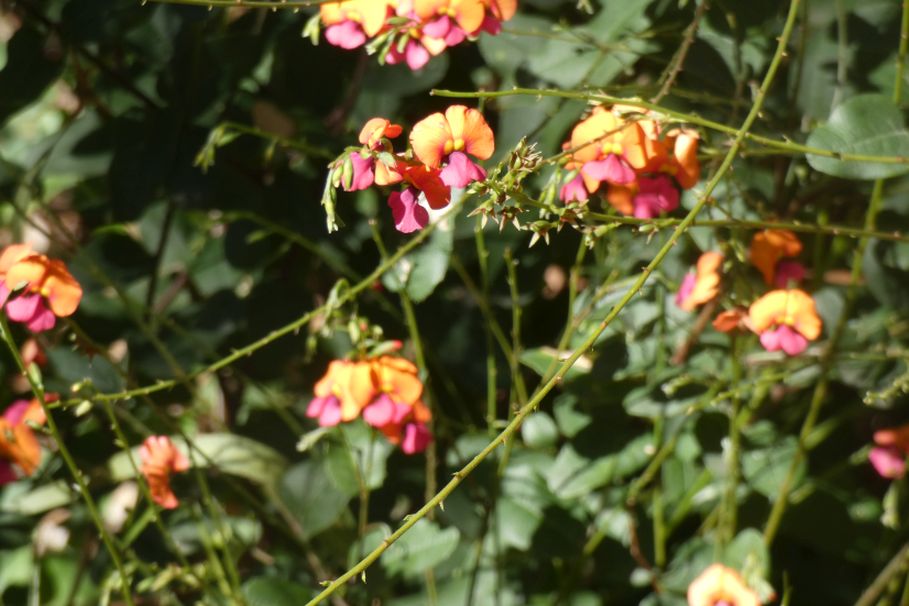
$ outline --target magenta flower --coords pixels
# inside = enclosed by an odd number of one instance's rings
[[[579,174],[561,187],[559,193],[559,197],[565,204],[573,201],[580,202],[586,202],[589,197],[587,190],[585,186],[583,177]]]
[[[482,180],[486,178],[486,174],[485,170],[471,160],[465,153],[458,151],[454,151],[449,154],[448,159],[448,165],[441,171],[440,176],[443,183],[450,187],[464,188],[472,182]]]

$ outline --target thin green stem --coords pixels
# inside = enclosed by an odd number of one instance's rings
[[[494,436],[497,419],[497,367],[492,326],[489,322],[484,322],[484,329],[486,344],[486,370],[487,374],[486,397],[487,404],[486,409],[486,416],[487,430],[490,436]],[[490,296],[490,286],[488,260],[489,253],[486,247],[482,223],[477,221],[474,232],[477,255],[481,279],[481,299],[488,303]]]
[[[807,441],[816,423],[827,394],[831,371],[835,358],[836,349],[842,336],[858,295],[858,284],[863,272],[865,252],[869,242],[869,237],[863,237],[854,250],[850,280],[842,310],[820,362],[821,372],[813,392],[809,409],[799,434],[798,447],[780,487],[779,494],[772,507],[763,535],[765,544],[769,547],[773,543],[789,501],[789,497],[796,474],[809,449]],[[884,179],[878,179],[874,183],[868,208],[865,215],[864,227],[866,231],[873,231],[883,200]],[[907,45],[903,42],[909,34],[909,18],[905,17],[909,9],[909,0],[904,0],[901,27],[900,50],[898,54],[896,81],[902,81],[901,66],[907,51]],[[894,102],[898,105],[902,99],[897,95],[898,87],[894,86]]]
[[[462,98],[495,98],[513,96],[529,96],[566,98],[610,104],[620,104],[661,113],[665,116],[727,134],[736,136],[737,132],[735,128],[696,115],[670,109],[638,99],[618,97],[599,93],[589,93],[566,91],[551,89],[516,88],[505,91],[453,91],[441,89],[432,89],[431,94],[439,97]],[[889,164],[909,164],[909,156],[888,156],[844,153],[810,146],[786,140],[778,140],[746,132],[745,138],[761,145],[791,152],[834,158],[846,162],[859,162]]]
[[[476,455],[431,499],[416,512],[408,517],[403,524],[368,555],[331,583],[306,605],[313,606],[321,602],[371,565],[395,542],[454,491],[468,475],[518,429],[523,421],[562,380],[565,375],[582,356],[593,347],[600,336],[635,296],[694,221],[697,215],[707,203],[710,195],[730,168],[746,134],[760,112],[769,89],[774,80],[793,29],[801,0],[791,0],[787,20],[767,72],[750,111],[742,125],[738,130],[726,157],[705,187],[704,192],[686,216],[641,273],[629,290],[579,346],[562,364],[553,377],[539,387],[534,396],[517,413],[503,431]]]
[[[76,463],[60,432],[52,411],[48,407],[43,386],[35,376],[25,365],[10,331],[5,315],[0,314],[0,332],[5,343],[18,368],[27,379],[34,396],[40,404],[46,416],[47,426],[70,473],[76,482],[90,516],[98,531],[101,538],[112,558],[120,578],[123,598],[127,606],[133,606],[133,602],[129,579],[119,551],[113,541],[104,525],[95,502],[91,494],[85,477]]]
[[[282,337],[296,332],[320,314],[331,308],[346,303],[368,288],[385,273],[391,269],[402,257],[425,241],[433,231],[436,223],[431,223],[412,239],[401,247],[361,281],[340,293],[336,298],[304,314],[292,322],[272,331],[265,336],[200,369],[188,373],[183,380],[167,380],[159,381],[155,384],[114,393],[93,395],[93,399],[99,401],[117,401],[151,394],[172,389],[185,381],[203,374],[214,372],[252,354]],[[446,213],[454,214],[460,209],[461,203],[454,203]],[[78,399],[65,402],[66,405],[76,405],[83,400]]]

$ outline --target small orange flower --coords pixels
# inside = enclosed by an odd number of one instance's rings
[[[454,20],[460,28],[469,35],[477,32],[482,24],[485,16],[485,8],[481,0],[414,0],[414,10],[418,18],[424,22],[429,21],[440,16],[446,16]]]
[[[188,459],[173,443],[168,436],[149,436],[139,448],[140,470],[147,480],[152,498],[157,504],[166,509],[173,509],[177,507],[179,502],[172,490],[170,484],[170,474],[176,472],[183,472],[188,470],[190,466]]]
[[[767,229],[755,234],[752,240],[750,250],[750,261],[762,274],[767,285],[773,284],[779,261],[784,258],[798,256],[802,251],[802,244],[794,232],[782,229]]]
[[[876,431],[873,435],[874,446],[869,453],[869,460],[877,472],[883,477],[889,479],[895,479],[903,477],[906,471],[906,459],[909,452],[909,423],[900,426]]]
[[[715,298],[719,292],[721,277],[721,268],[723,261],[723,255],[718,252],[706,252],[701,255],[697,262],[695,271],[687,274],[677,294],[675,301],[680,308],[689,312]]]
[[[760,606],[760,600],[757,594],[746,586],[738,572],[720,564],[713,564],[701,573],[688,587],[687,597],[689,606]]]
[[[314,386],[314,397],[307,410],[307,416],[319,419],[320,426],[333,426],[343,421],[348,422],[354,420],[376,395],[376,389],[373,382],[371,365],[367,361],[334,360],[329,365],[327,372]]]
[[[479,111],[462,105],[449,106],[444,113],[434,113],[414,125],[410,135],[410,140],[415,156],[424,164],[432,168],[439,168],[448,155],[454,152],[463,152],[484,161],[491,157],[495,149],[493,132]]]
[[[665,167],[661,167],[661,171],[670,173],[676,180],[682,189],[691,189],[700,179],[701,168],[697,155],[700,137],[698,133],[690,129],[674,129],[667,134],[667,146],[674,150]]]
[[[41,449],[38,440],[29,424],[42,425],[47,421],[43,408],[37,398],[30,401],[24,400],[16,401],[5,410],[0,420],[0,486],[16,478],[9,463],[15,463],[26,477],[32,475],[41,462]],[[45,394],[45,401],[56,401],[56,394]]]
[[[378,149],[383,138],[393,139],[399,136],[403,130],[400,125],[394,124],[384,118],[375,117],[368,120],[362,129],[359,135],[359,142],[371,150]]]
[[[5,270],[4,280],[6,288],[12,291],[25,282],[25,292],[39,294],[46,298],[51,311],[58,317],[64,317],[73,314],[77,308],[82,296],[82,288],[69,272],[63,262],[40,254],[30,254],[20,258],[21,249],[17,249],[12,256],[18,259]],[[6,263],[6,259],[0,257],[0,263]]]
[[[752,304],[749,309],[749,320],[753,331],[760,335],[762,345],[769,351],[783,350],[789,355],[795,355],[802,352],[807,346],[807,342],[815,340],[821,335],[822,321],[817,313],[815,303],[812,297],[800,289],[775,290],[766,294]]]

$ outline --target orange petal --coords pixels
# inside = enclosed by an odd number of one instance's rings
[[[402,127],[396,124],[392,124],[388,119],[375,117],[368,120],[361,130],[358,139],[360,143],[371,149],[375,149],[383,137],[394,138],[400,135],[402,131]]]
[[[379,33],[385,25],[386,20],[388,16],[388,7],[394,3],[389,0],[359,0],[358,9],[360,14],[362,27],[364,31],[368,36],[372,37]]]
[[[415,156],[424,164],[433,168],[439,167],[446,153],[445,146],[453,140],[449,128],[448,122],[442,113],[434,113],[415,124],[410,134],[410,142]]]
[[[49,260],[44,255],[31,255],[18,261],[7,270],[5,278],[6,287],[11,290],[15,288],[20,284],[24,282],[29,284],[30,290],[39,289],[46,275]]]
[[[762,274],[767,284],[772,284],[775,274],[777,264],[779,260],[785,257],[794,257],[800,254],[802,250],[802,245],[796,234],[789,230],[779,229],[768,229],[756,233],[752,240],[750,250],[750,261]]]
[[[618,141],[621,125],[613,114],[601,106],[597,106],[589,117],[577,124],[572,131],[569,148],[575,150],[572,154],[573,159],[579,163],[596,160],[600,158],[603,146]]]
[[[5,274],[12,265],[33,254],[31,247],[27,244],[13,244],[5,248],[0,256],[0,275]]]
[[[42,291],[48,299],[50,309],[57,317],[67,317],[75,312],[81,300],[83,292],[81,287],[68,271],[65,265],[60,260],[49,260],[48,272]]]
[[[395,169],[391,169],[384,164],[381,160],[376,160],[374,167],[374,179],[376,184],[382,186],[395,184],[400,182],[403,180],[403,176],[395,166]]]
[[[667,162],[668,157],[665,144],[658,139],[659,129],[655,122],[648,120],[629,123],[622,131],[622,144],[624,157],[635,170],[641,172],[658,172]]]
[[[449,0],[413,0],[413,9],[419,20],[425,22],[433,19],[446,11],[449,4]]]
[[[716,316],[712,323],[713,327],[719,332],[728,333],[741,327],[743,321],[747,315],[744,309],[738,308],[727,310],[722,312]]]
[[[750,305],[749,310],[749,318],[752,325],[752,330],[759,334],[779,323],[779,319],[785,316],[788,294],[786,290],[775,290],[766,294]]]
[[[511,19],[517,11],[517,0],[490,0],[489,2],[493,15],[501,21],[506,21]]]
[[[32,475],[39,465],[41,458],[41,452],[40,445],[32,429],[27,425],[23,423],[12,425],[4,419],[0,419],[0,456],[9,459],[18,465],[26,475]]]
[[[451,7],[455,12],[455,19],[459,26],[469,35],[476,33],[483,23],[485,16],[485,8],[483,4],[480,0],[452,0]]]
[[[339,382],[340,393],[338,395],[341,405],[341,417],[343,421],[351,421],[358,417],[362,411],[376,396],[376,390],[373,380],[370,363],[363,361],[349,362]]]
[[[681,308],[687,311],[691,311],[697,307],[706,303],[716,297],[719,292],[719,287],[721,280],[720,270],[723,260],[723,255],[718,252],[705,252],[699,257],[696,267],[696,279],[694,287],[690,293],[681,304]]]
[[[404,178],[411,184],[422,192],[423,192],[430,207],[434,209],[438,209],[443,208],[449,204],[451,192],[450,188],[441,180],[440,171],[426,166],[417,164],[419,165],[410,165],[405,171]]]
[[[798,289],[794,289],[790,291],[789,303],[787,311],[793,317],[793,327],[803,336],[809,340],[815,340],[820,336],[822,329],[822,321],[816,310],[816,305],[814,299],[809,295],[803,291]]]
[[[628,216],[632,215],[634,211],[633,204],[633,199],[636,191],[632,188],[627,186],[619,186],[610,184],[606,196],[608,202],[612,206],[619,212]]]
[[[905,451],[909,451],[909,423],[898,427],[885,429],[877,431],[873,434],[873,439],[874,443],[880,446],[895,446]]]
[[[320,5],[320,15],[323,25],[327,26],[336,24],[346,20],[344,9],[342,7],[343,2],[331,2],[329,3],[324,3]]]
[[[695,131],[687,130],[679,130],[673,141],[673,152],[677,169],[675,177],[680,186],[684,189],[690,189],[700,180],[700,164],[697,157],[699,137]]]
[[[383,356],[373,362],[373,366],[379,389],[390,396],[396,402],[413,406],[420,398],[423,391],[423,385],[418,376],[416,367],[407,359],[388,356]]]
[[[491,157],[494,152],[494,134],[479,111],[459,104],[448,108],[445,113],[445,117],[449,125],[451,136],[455,143],[456,150],[458,140],[463,141],[463,148],[465,152],[481,160],[485,160]]]

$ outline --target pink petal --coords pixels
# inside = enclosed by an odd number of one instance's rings
[[[672,211],[679,206],[679,191],[674,187],[670,178],[666,176],[659,176],[654,178],[641,177],[638,181],[639,190],[633,199],[634,209],[634,216],[638,218],[654,218],[663,213]]]
[[[404,427],[404,437],[401,443],[402,451],[407,454],[413,454],[421,452],[425,449],[432,440],[432,436],[425,424],[409,423]]]
[[[770,352],[777,351],[781,348],[780,339],[779,335],[777,333],[777,329],[770,329],[772,330],[767,330],[761,333],[760,338],[760,342],[765,349]]]
[[[331,44],[346,49],[354,49],[363,45],[366,41],[367,37],[359,24],[353,21],[348,20],[343,22],[330,26],[325,29],[325,34],[326,40]]]
[[[807,347],[808,342],[806,338],[796,331],[787,325],[783,325],[777,331],[779,338],[779,342],[782,349],[785,353],[791,356],[797,355],[803,352]]]
[[[440,176],[443,183],[450,187],[464,188],[472,182],[482,180],[486,178],[486,174],[484,170],[476,164],[470,160],[466,154],[462,152],[455,151],[450,154],[448,158],[448,165],[441,171]]]
[[[7,314],[10,320],[17,322],[28,322],[35,316],[42,299],[41,294],[31,294],[29,295],[22,295],[8,302],[6,306]]]
[[[777,263],[776,272],[774,278],[774,285],[779,288],[789,288],[793,285],[799,285],[804,279],[807,273],[805,268],[800,262],[788,260],[784,260]]]
[[[365,422],[373,427],[380,428],[385,426],[393,422],[395,414],[395,404],[387,395],[382,394],[363,410],[362,416]]]
[[[388,204],[392,211],[396,229],[403,233],[410,233],[422,229],[429,221],[428,211],[417,203],[419,192],[413,188],[409,187],[402,192],[392,192],[388,200]]]
[[[340,402],[336,397],[331,397],[325,405],[318,419],[319,427],[332,427],[337,425],[342,421],[342,416]]]
[[[614,154],[608,154],[605,159],[597,161],[591,161],[584,164],[580,172],[590,178],[601,182],[605,181],[612,184],[619,185],[626,185],[635,181],[635,174],[632,168],[620,157]]]
[[[353,172],[350,187],[343,186],[345,191],[356,191],[369,188],[374,182],[374,169],[373,171],[374,162],[372,158],[368,156],[364,158],[357,152],[352,152],[349,157],[353,168]]]
[[[575,176],[572,180],[564,184],[560,189],[559,196],[563,202],[568,203],[573,201],[584,202],[588,200],[588,194],[583,178],[580,174]]]
[[[689,297],[695,286],[697,280],[696,273],[692,271],[686,274],[675,297],[675,302],[676,306],[681,307],[686,299]]]
[[[3,413],[2,417],[12,425],[18,425],[30,405],[30,401],[26,400],[17,400],[10,405]]]
[[[54,314],[42,304],[36,311],[36,314],[27,322],[26,326],[31,332],[36,333],[51,329],[55,326],[56,318]]]
[[[896,479],[904,476],[906,463],[905,457],[901,451],[895,447],[892,446],[888,447],[874,447],[869,453],[869,460],[878,474],[887,479]]]
[[[422,30],[425,35],[434,38],[445,38],[449,33],[452,28],[451,19],[446,15],[445,15],[428,23],[422,26]]]
[[[448,33],[443,39],[448,47],[452,47],[458,45],[466,39],[467,33],[463,29],[456,25],[453,25]]]
[[[431,56],[428,50],[423,45],[411,40],[407,45],[405,51],[405,56],[407,64],[410,69],[415,71],[422,68],[429,60]]]
[[[410,415],[412,411],[412,407],[408,406],[409,405],[393,402],[393,406],[392,421],[395,424],[400,424]]]

